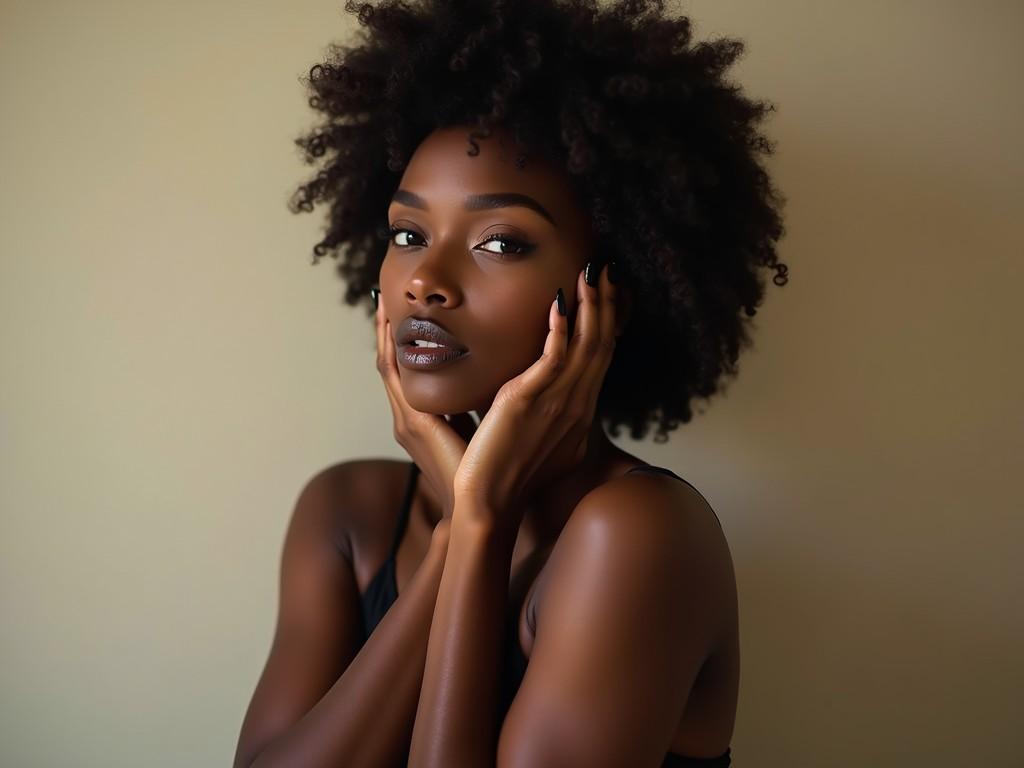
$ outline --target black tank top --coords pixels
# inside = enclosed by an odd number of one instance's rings
[[[388,557],[361,595],[361,604],[364,623],[364,643],[391,606],[397,599],[398,593],[395,571],[395,555],[407,523],[419,469],[413,461],[411,466],[401,510]],[[506,628],[506,645],[507,649],[501,681],[501,712],[507,712],[525,673],[528,662],[520,647],[517,622],[511,616]],[[660,768],[727,768],[731,762],[731,747],[715,758],[693,758],[668,751]],[[700,493],[692,484],[666,468],[650,465],[640,465],[628,471],[652,471],[669,475],[685,483]]]

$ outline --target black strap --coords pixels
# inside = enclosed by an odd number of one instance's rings
[[[682,479],[671,470],[660,466],[652,465],[639,465],[631,468],[626,472],[643,471],[653,471],[673,476]]]
[[[390,556],[394,556],[396,552],[407,523],[415,490],[416,480],[419,470],[415,462],[411,462],[411,466],[404,498],[400,512],[390,552]]]
[[[700,494],[699,490],[688,481],[669,469],[654,465],[639,465],[627,470],[627,473],[638,471],[651,471],[667,475],[675,478],[688,485]]]
[[[640,465],[627,470],[627,473],[637,471],[650,471],[671,476],[681,481],[695,491],[705,502],[715,515],[716,519],[721,526],[717,513],[701,492],[694,485],[671,470],[666,468],[654,465]]]

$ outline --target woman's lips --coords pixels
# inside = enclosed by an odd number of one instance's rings
[[[400,344],[397,349],[397,362],[403,367],[411,370],[422,371],[434,370],[451,364],[467,356],[468,352],[448,347],[426,347],[418,346],[414,343]]]
[[[466,351],[466,346],[459,341],[456,337],[437,321],[429,318],[419,318],[412,316],[406,316],[398,325],[395,330],[395,340],[399,345],[421,340],[434,343],[442,346],[460,351]]]
[[[419,318],[412,316],[407,316],[399,323],[395,333],[398,363],[407,369],[421,371],[435,370],[455,362],[468,354],[467,348],[451,333],[439,323],[430,318]],[[437,346],[426,346],[427,342]],[[424,342],[420,346],[415,342]]]

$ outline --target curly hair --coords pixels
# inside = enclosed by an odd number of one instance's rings
[[[665,17],[663,0],[619,0],[603,8],[594,0],[383,0],[377,4],[346,1],[344,11],[358,15],[357,45],[328,44],[326,56],[302,78],[311,106],[324,120],[295,141],[307,165],[323,162],[317,173],[294,192],[287,206],[294,213],[312,211],[316,203],[330,203],[325,237],[313,247],[313,264],[326,254],[341,257],[336,270],[346,283],[345,304],[365,301],[369,316],[375,311],[368,290],[375,285],[389,242],[386,211],[406,164],[419,143],[436,128],[470,124],[467,153],[479,153],[474,137],[486,137],[496,125],[512,130],[523,164],[528,152],[538,151],[564,169],[589,215],[600,261],[615,259],[635,298],[631,319],[619,339],[598,400],[597,414],[613,437],[627,424],[633,439],[644,438],[653,422],[656,442],[692,418],[691,399],[724,391],[726,377],[736,377],[739,351],[751,345],[748,327],[766,291],[759,267],[772,268],[776,285],[787,283],[787,266],[777,260],[774,243],[785,233],[779,213],[785,201],[758,160],[776,147],[756,129],[774,104],[749,99],[722,74],[744,51],[744,42],[726,37],[691,45],[691,20]]]

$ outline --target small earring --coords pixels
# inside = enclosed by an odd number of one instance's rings
[[[370,294],[373,300],[375,309],[378,309],[380,291],[379,288],[371,287]]]

